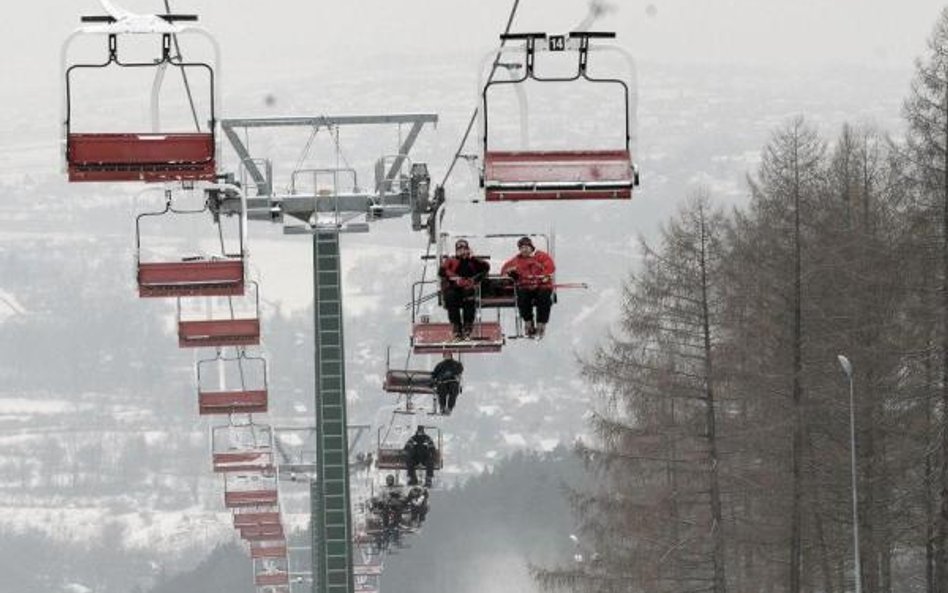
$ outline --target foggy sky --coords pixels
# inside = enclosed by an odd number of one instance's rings
[[[595,28],[618,30],[622,44],[640,60],[774,63],[811,66],[856,63],[910,69],[912,59],[920,53],[943,4],[943,0],[611,0],[618,10],[601,18]],[[509,0],[170,0],[173,11],[198,13],[224,47],[227,82],[241,86],[250,82],[266,85],[268,78],[322,70],[358,68],[389,53],[406,57],[404,68],[412,68],[412,62],[438,53],[481,55],[495,45],[511,5]],[[78,15],[101,13],[96,0],[36,0],[5,4],[4,35],[0,37],[4,60],[0,61],[1,93],[4,108],[27,105],[57,88],[59,81],[59,51],[63,40],[78,24]],[[588,0],[521,0],[515,30],[567,31],[585,17]],[[118,3],[136,12],[162,11],[163,0],[122,0]]]

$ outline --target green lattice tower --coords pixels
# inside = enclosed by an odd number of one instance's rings
[[[311,487],[311,531],[313,539],[313,573],[314,593],[353,593],[348,456],[342,305],[339,241],[339,233],[335,230],[317,230],[313,234],[315,343],[317,472]]]

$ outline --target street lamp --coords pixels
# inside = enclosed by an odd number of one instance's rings
[[[570,534],[569,538],[572,542],[575,548],[573,556],[573,560],[578,563],[584,562],[584,558],[581,552],[580,545],[580,541],[578,537],[574,534]]]
[[[851,475],[854,552],[854,563],[855,593],[861,593],[861,568],[859,548],[859,536],[857,480],[855,427],[854,400],[854,380],[852,364],[846,356],[839,354],[838,360],[849,381],[850,425]]]

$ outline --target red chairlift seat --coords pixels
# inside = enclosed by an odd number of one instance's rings
[[[486,201],[549,200],[616,199],[632,199],[632,189],[635,184],[635,174],[630,152],[626,150],[589,150],[585,151],[488,151],[484,153],[484,185]]]
[[[255,527],[267,525],[278,525],[282,522],[279,511],[264,511],[260,512],[256,511],[254,512],[235,512],[233,516],[234,528]]]
[[[217,212],[211,211],[216,190],[206,192],[207,198],[201,208],[193,209],[175,208],[172,203],[172,191],[168,188],[165,192],[165,205],[161,210],[142,212],[135,217],[135,247],[139,293],[140,297],[188,297],[239,296],[245,293],[244,229],[245,209],[241,213],[237,225],[237,246],[230,245],[218,255],[209,256],[204,255],[165,259],[164,261],[142,261],[142,225],[145,220],[157,219],[167,215],[177,216],[186,215],[207,216],[218,225],[218,235],[223,242],[223,217]]]
[[[269,451],[257,450],[259,451],[249,451],[213,453],[213,471],[218,472],[272,471],[274,467],[273,462],[272,453]]]
[[[183,348],[194,347],[213,347],[258,345],[260,341],[260,319],[222,319],[220,320],[206,320],[184,321],[179,322],[179,347]]]
[[[260,558],[278,558],[287,556],[287,547],[285,538],[281,539],[265,540],[251,542],[250,550],[251,558],[255,559]]]
[[[247,541],[267,541],[282,540],[286,538],[281,524],[267,524],[265,525],[259,525],[239,527],[240,537]]]
[[[500,352],[505,342],[505,338],[500,323],[496,321],[482,321],[474,323],[471,339],[459,341],[454,339],[453,329],[450,323],[422,322],[413,324],[412,337],[412,346],[415,354],[434,354],[450,352],[455,353],[479,353]]]
[[[273,573],[264,573],[255,575],[255,583],[258,587],[265,586],[270,586],[287,585],[289,582],[289,576],[287,572],[275,572]]]
[[[435,394],[435,389],[431,372],[420,370],[400,370],[388,369],[383,384],[383,390],[392,393],[408,393]]]
[[[225,507],[230,508],[238,508],[242,507],[275,504],[277,503],[277,489],[269,489],[225,492]]]
[[[199,414],[203,415],[218,414],[252,413],[266,413],[268,408],[268,390],[237,390],[235,391],[199,391]]]
[[[237,472],[256,471],[272,473],[274,469],[273,457],[270,441],[270,427],[265,424],[250,424],[217,426],[212,429],[212,455],[213,471],[218,472]]]
[[[105,182],[128,181],[159,182],[182,181],[215,181],[217,175],[215,157],[215,141],[213,133],[68,133],[67,141],[68,181],[73,182],[85,182],[94,181]]]
[[[268,393],[266,363],[263,358],[247,356],[241,352],[237,357],[227,358],[219,356],[212,359],[199,360],[197,367],[198,397],[199,415],[247,413],[265,413],[268,408]],[[262,370],[261,375],[254,384],[248,385],[244,367],[239,366],[241,373],[241,387],[234,389],[212,389],[205,387],[201,377],[207,373],[201,370],[211,364],[253,364],[259,366]]]
[[[238,256],[224,259],[207,259],[171,262],[138,262],[138,273],[139,296],[144,298],[157,297],[228,296],[243,295],[245,290],[243,258]]]
[[[234,311],[234,302],[229,299],[227,310],[228,317],[214,317],[214,309],[211,307],[211,318],[203,319],[186,319],[183,312],[182,300],[178,299],[178,325],[179,347],[183,348],[194,347],[215,347],[256,345],[260,344],[259,290],[255,281],[247,284],[254,287],[254,309],[252,314],[247,311]]]
[[[232,509],[249,507],[276,506],[278,501],[278,493],[275,473],[258,473],[232,474],[224,474],[224,497],[225,507]]]

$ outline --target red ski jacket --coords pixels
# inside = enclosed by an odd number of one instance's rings
[[[554,260],[545,252],[536,250],[529,256],[517,255],[505,262],[501,270],[501,275],[509,275],[513,277],[518,288],[525,289],[534,289],[553,290],[553,280],[552,276],[555,270]]]
[[[465,289],[472,289],[486,277],[489,271],[490,264],[484,260],[473,257],[460,258],[456,257],[448,257],[443,261],[438,273],[442,280],[442,289],[446,288],[452,284]]]

